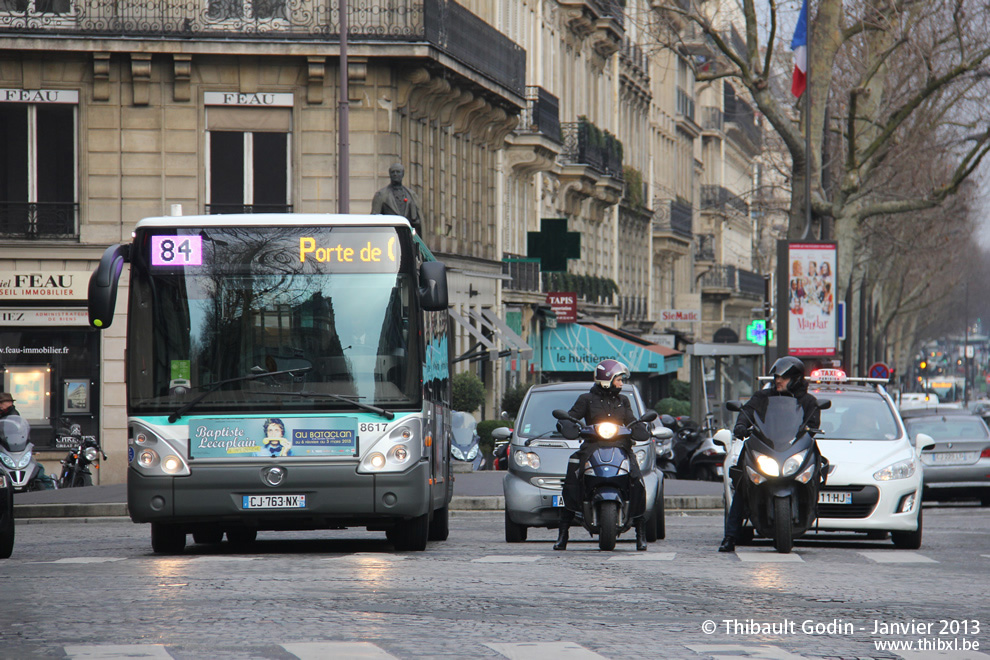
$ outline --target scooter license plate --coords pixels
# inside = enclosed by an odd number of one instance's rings
[[[852,504],[852,492],[819,492],[818,501],[819,504]]]
[[[563,496],[561,495],[553,495],[552,498],[552,507],[563,507],[564,503]]]
[[[306,495],[244,495],[242,498],[242,509],[293,509],[297,508],[301,509],[306,507]]]

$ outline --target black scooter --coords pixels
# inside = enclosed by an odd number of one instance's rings
[[[822,458],[813,435],[818,429],[808,429],[809,420],[797,400],[790,397],[770,397],[765,419],[750,419],[752,427],[739,467],[742,471],[737,480],[736,494],[742,491],[747,507],[744,516],[748,517],[759,534],[772,540],[778,552],[787,554],[793,546],[793,540],[811,528],[817,518],[818,493],[827,461]],[[740,401],[729,401],[724,405],[729,411],[739,412],[743,410]],[[818,409],[831,408],[831,400],[818,400]]]
[[[558,421],[558,429],[565,438],[573,440],[579,438],[597,443],[582,469],[583,475],[582,509],[580,513],[582,525],[593,535],[598,535],[600,551],[612,551],[615,547],[617,537],[633,525],[633,516],[629,510],[633,484],[630,475],[629,459],[621,447],[621,442],[629,440],[642,442],[651,438],[647,424],[659,417],[655,411],[648,411],[629,427],[607,422],[586,426],[581,425],[580,421],[572,418],[563,410],[555,410],[551,412]]]

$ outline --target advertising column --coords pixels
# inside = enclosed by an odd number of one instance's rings
[[[777,299],[779,339],[778,344],[780,353],[801,357],[833,358],[837,356],[837,342],[836,279],[837,251],[835,243],[794,242],[780,241],[778,245],[778,292]]]

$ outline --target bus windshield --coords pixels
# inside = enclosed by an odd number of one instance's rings
[[[409,318],[416,298],[410,235],[395,227],[273,227],[152,228],[138,231],[132,258],[128,343],[128,393],[133,413],[168,414],[212,387],[192,414],[338,410],[353,408],[348,399],[389,409],[419,407],[421,393],[418,336]],[[267,377],[261,373],[295,371]]]

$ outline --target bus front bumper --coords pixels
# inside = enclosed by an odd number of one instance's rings
[[[271,465],[221,466],[197,465],[191,475],[178,477],[146,476],[131,467],[128,471],[127,498],[129,515],[134,522],[203,523],[225,523],[243,525],[260,529],[319,529],[366,525],[369,529],[388,528],[397,519],[407,519],[428,513],[431,502],[430,467],[424,460],[404,473],[358,474],[355,465],[299,464],[280,465],[285,471],[285,479],[275,488],[264,481],[264,470]],[[256,495],[305,495],[305,506],[297,508],[247,509],[244,505],[245,497]]]

